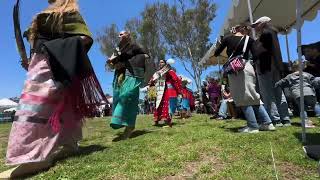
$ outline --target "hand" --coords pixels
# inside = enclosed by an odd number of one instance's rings
[[[113,64],[110,60],[110,58],[106,61],[105,66],[106,71],[112,71],[110,70],[115,69],[114,65]]]

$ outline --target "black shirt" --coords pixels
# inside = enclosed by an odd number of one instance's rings
[[[220,44],[218,44],[214,54],[216,56],[220,55],[220,54],[227,46],[227,54],[230,58],[231,55],[234,57],[242,54],[243,46],[244,48],[245,37],[241,36],[228,35],[222,39]],[[254,41],[253,39],[249,37],[249,39],[246,50],[244,54],[244,59],[249,59],[249,52],[253,53],[253,47]],[[242,38],[242,40],[240,39]],[[239,41],[241,40],[241,42]],[[240,45],[239,43],[240,42]],[[233,55],[232,54],[233,52]]]

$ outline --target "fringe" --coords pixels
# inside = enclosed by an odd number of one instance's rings
[[[58,104],[55,110],[51,116],[49,122],[52,128],[53,132],[58,133],[61,129],[61,116],[67,104],[71,104],[73,108],[74,112],[79,118],[75,118],[81,121],[76,123],[73,119],[68,119],[63,122],[65,128],[73,128],[78,123],[83,123],[86,117],[90,118],[94,116],[99,107],[102,103],[102,101],[108,102],[104,94],[100,84],[93,70],[92,70],[86,74],[88,75],[82,75],[82,77],[75,77],[72,81],[71,86],[67,87],[63,96],[62,102]]]

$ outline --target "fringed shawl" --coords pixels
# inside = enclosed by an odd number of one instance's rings
[[[90,48],[92,43],[85,47],[80,36],[86,36],[91,38],[92,36],[89,30],[79,12],[73,12],[64,14],[62,27],[60,30],[52,26],[53,20],[51,14],[39,14],[37,17],[38,33],[36,41],[36,48],[38,52],[41,52],[49,55],[49,60],[53,75],[55,80],[64,84],[65,88],[64,101],[59,104],[49,120],[54,131],[57,132],[61,129],[60,118],[66,104],[72,104],[72,105],[82,121],[86,117],[92,117],[97,110],[103,100],[107,103],[107,100],[98,81],[91,64],[87,53]],[[67,126],[73,123],[66,121]]]

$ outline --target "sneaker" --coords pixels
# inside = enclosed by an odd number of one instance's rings
[[[287,127],[291,126],[291,122],[287,122],[282,124],[284,125],[282,126]]]
[[[260,130],[256,128],[246,127],[245,127],[240,129],[239,128],[238,132],[243,133],[258,133],[259,131]]]
[[[218,117],[217,120],[223,120],[226,119],[222,117]]]
[[[262,124],[259,129],[259,130],[264,131],[275,131],[276,129],[272,123],[270,124]]]
[[[291,126],[291,121],[289,120],[286,120],[282,121],[282,123],[284,127],[288,127]]]
[[[274,123],[275,127],[283,127],[283,124],[280,122],[276,122]]]

